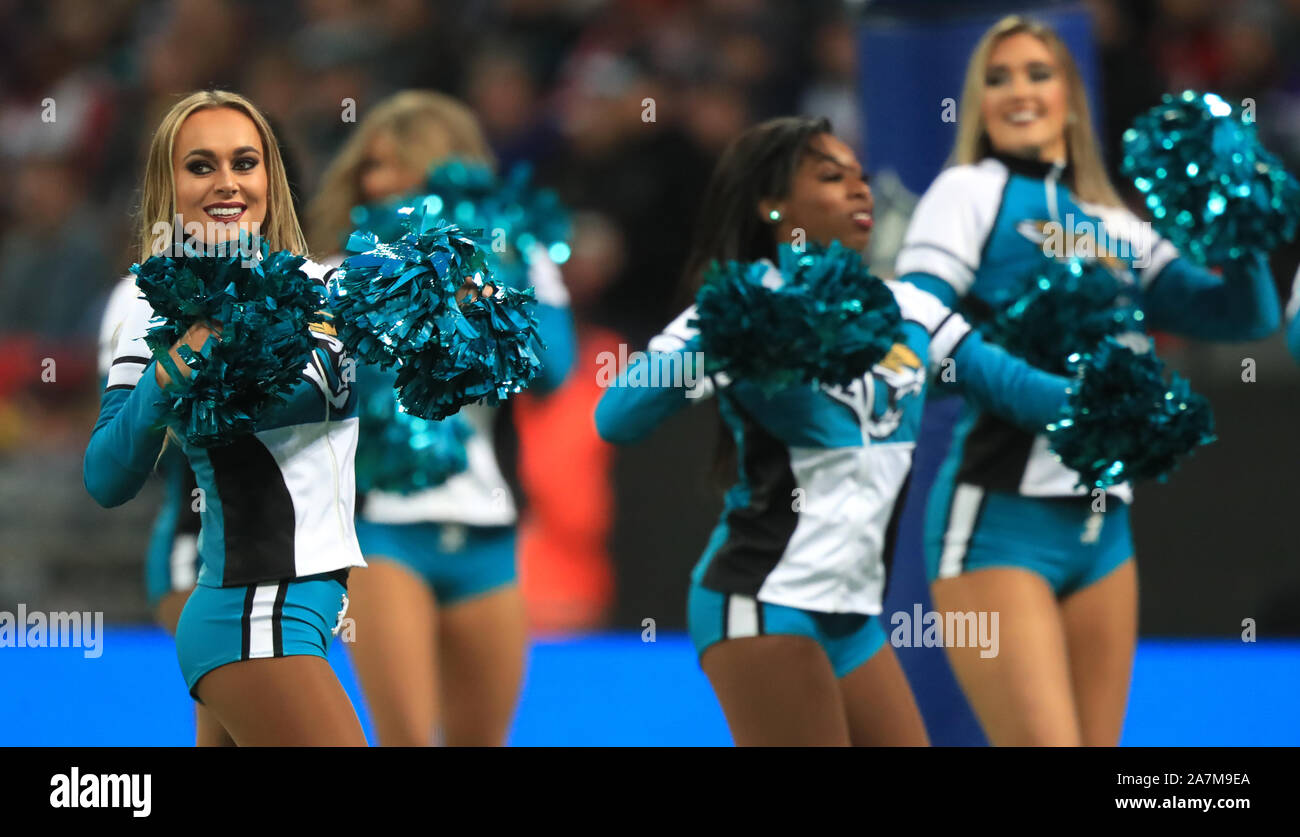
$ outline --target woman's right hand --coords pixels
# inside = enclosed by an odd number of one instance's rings
[[[200,351],[210,336],[215,336],[219,338],[221,331],[221,324],[216,322],[210,323],[202,321],[193,323],[181,338],[169,351],[177,369],[187,378],[192,374],[192,370],[182,359],[177,350],[182,345],[186,345],[196,352]],[[171,377],[161,364],[155,365],[157,382],[161,388],[166,388],[172,381]]]

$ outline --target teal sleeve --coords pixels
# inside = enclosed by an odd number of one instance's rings
[[[701,391],[686,384],[695,380],[697,354],[690,350],[669,352],[648,352],[637,357],[606,390],[596,407],[595,418],[597,432],[604,441],[620,444],[634,443],[645,437],[661,423],[702,396]]]
[[[1292,318],[1288,326],[1286,335],[1287,345],[1289,350],[1298,363],[1300,363],[1300,316]]]
[[[528,390],[543,395],[558,389],[573,369],[577,355],[576,337],[572,315],[569,308],[538,303],[539,334],[545,347],[540,358],[542,364],[538,376]]]
[[[385,388],[391,389],[395,387],[397,374],[396,369],[385,370],[373,365],[357,362],[355,366],[356,372],[355,386],[359,400],[359,405],[364,403],[368,397]]]
[[[1266,255],[1256,253],[1237,263],[1224,266],[1224,276],[1218,276],[1182,258],[1175,259],[1165,266],[1142,295],[1148,329],[1175,333],[1196,339],[1228,341],[1245,341],[1263,339],[1278,329],[1281,322],[1280,304]]]
[[[101,398],[100,413],[87,448],[83,464],[83,480],[88,492],[103,507],[115,507],[135,497],[152,471],[162,448],[165,435],[164,419],[167,413],[164,395],[155,378],[156,360],[146,366],[135,388],[117,387],[106,389]]]
[[[968,401],[981,409],[997,415],[1028,431],[1041,432],[1047,424],[1059,417],[1061,408],[1066,404],[1070,380],[1035,368],[996,345],[984,341],[978,332],[971,332],[961,343],[953,354],[955,376],[954,385]]]
[[[165,446],[158,460],[157,469],[166,478],[166,488],[162,505],[157,520],[170,519],[173,532],[182,529],[181,522],[183,518],[193,518],[187,530],[196,529],[201,514],[193,509],[192,498],[184,492],[185,483],[192,479],[186,476],[192,470],[188,459],[178,444],[170,444]]]

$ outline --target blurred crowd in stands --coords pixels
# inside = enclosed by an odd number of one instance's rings
[[[564,268],[578,321],[638,347],[671,317],[696,205],[712,163],[729,139],[752,122],[788,112],[827,115],[845,141],[859,146],[863,124],[856,93],[856,20],[866,0],[284,0],[47,0],[0,0],[0,343],[0,471],[30,475],[14,462],[36,450],[78,460],[98,405],[94,345],[103,300],[134,259],[132,230],[144,150],[158,118],[181,93],[211,85],[244,92],[270,116],[286,149],[297,199],[306,203],[325,165],[355,124],[342,118],[348,101],[361,118],[368,105],[402,88],[431,88],[462,97],[477,112],[503,166],[528,160],[575,212],[574,256]],[[1201,87],[1231,98],[1254,97],[1264,141],[1300,171],[1300,0],[1090,0],[1102,71],[1100,114],[1112,167],[1123,129],[1166,90]],[[58,357],[58,387],[45,386],[33,372],[46,357]]]
[[[323,167],[353,125],[340,117],[347,99],[363,114],[367,104],[405,87],[429,87],[461,96],[478,112],[503,165],[528,159],[575,210],[598,262],[569,277],[585,315],[615,326],[636,341],[665,320],[703,182],[716,154],[742,127],[768,116],[793,112],[825,114],[851,144],[862,135],[856,96],[854,17],[863,2],[742,0],[307,0],[53,0],[41,3],[0,0],[0,171],[9,187],[0,194],[0,334],[87,340],[94,333],[100,300],[132,260],[130,232],[143,151],[157,118],[180,93],[212,84],[246,93],[273,118],[294,164],[294,187],[302,200],[310,196]],[[1111,161],[1123,128],[1165,90],[1195,87],[1258,100],[1259,124],[1268,144],[1296,165],[1300,158],[1300,0],[1091,0],[1103,71],[1101,107]],[[53,99],[53,123],[36,118]]]

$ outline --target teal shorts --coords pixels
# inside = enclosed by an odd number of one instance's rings
[[[180,616],[175,639],[180,666],[191,695],[197,700],[196,686],[204,675],[225,664],[251,659],[309,655],[327,658],[330,641],[342,625],[347,607],[346,585],[347,569],[326,574],[239,587],[220,588],[198,585],[191,594]]]
[[[688,593],[688,629],[698,655],[717,642],[734,638],[771,635],[795,635],[808,637],[816,641],[826,653],[838,678],[842,678],[875,655],[885,645],[886,635],[878,617],[861,614],[815,612],[759,601],[751,596],[718,592],[693,583]]]
[[[381,524],[357,520],[356,530],[361,549],[368,563],[380,560],[392,560],[404,566],[419,577],[432,589],[439,604],[444,606],[491,592],[515,582],[517,578],[516,557],[516,535],[514,526],[470,526],[452,523]]]
[[[982,568],[1011,567],[1026,569],[1042,577],[1061,599],[1104,578],[1134,555],[1128,505],[1113,496],[1106,498],[1106,511],[1093,512],[1091,497],[1038,498],[986,490],[962,483],[952,493],[947,509],[927,518],[926,545],[927,567],[930,579],[947,578]]]

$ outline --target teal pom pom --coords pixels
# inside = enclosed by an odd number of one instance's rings
[[[381,386],[361,400],[359,434],[355,460],[355,473],[358,492],[373,490],[406,494],[437,486],[468,467],[465,443],[472,433],[468,424],[456,415],[441,421],[431,421],[410,415],[398,404],[392,386]]]
[[[1034,273],[1027,292],[1001,308],[996,317],[983,323],[980,328],[985,337],[1038,368],[1060,375],[1068,374],[1067,358],[1076,352],[1092,348],[1108,336],[1143,331],[1144,315],[1119,279],[1103,266],[1095,262],[1072,258],[1064,261],[1048,258]]]
[[[380,242],[390,242],[402,236],[411,214],[422,213],[453,223],[473,237],[484,250],[491,273],[498,283],[517,290],[529,287],[528,267],[539,245],[554,263],[562,264],[570,257],[569,241],[571,230],[568,212],[554,191],[533,187],[530,166],[522,162],[501,179],[485,164],[454,158],[432,169],[420,193],[353,208],[351,218],[358,230],[372,233]]]
[[[159,361],[170,365],[169,351],[194,322],[202,320],[221,324],[220,338],[209,339],[199,353],[183,345],[177,351],[194,372],[187,378],[173,374],[168,393],[171,409],[170,424],[190,445],[214,448],[253,431],[259,416],[272,405],[282,402],[298,380],[315,345],[307,324],[326,321],[323,287],[301,270],[306,258],[284,251],[270,253],[265,241],[255,250],[245,241],[216,256],[201,255],[188,247],[186,257],[155,256],[131,268],[140,290],[163,322],[150,329],[145,340]],[[254,261],[249,253],[261,255]]]
[[[1200,446],[1214,441],[1212,410],[1204,396],[1191,392],[1187,381],[1175,372],[1168,384],[1164,383],[1164,364],[1151,352],[1139,354],[1108,337],[1089,354],[1072,356],[1071,361],[1082,375],[1072,387],[1063,417],[1047,427],[1048,444],[1064,464],[1080,473],[1080,486],[1105,488],[1120,482],[1155,478],[1163,482],[1181,458]]]
[[[330,285],[335,311],[343,321],[339,338],[361,361],[383,368],[397,367],[398,398],[408,413],[426,419],[441,419],[456,412],[464,404],[481,401],[493,405],[526,387],[538,373],[540,348],[533,290],[520,291],[496,286],[487,269],[483,251],[455,225],[443,221],[425,207],[419,207],[407,218],[407,233],[393,243],[381,243],[370,233],[355,233],[348,248],[359,254],[348,257]]]
[[[342,321],[338,337],[359,362],[386,368],[437,345],[443,336],[454,331],[456,291],[477,275],[487,271],[482,251],[457,227],[424,213],[407,218],[405,235],[390,243],[380,242],[372,233],[356,232],[349,241],[348,250],[352,252],[332,278],[329,288],[334,311]]]
[[[569,257],[570,222],[567,210],[553,190],[535,188],[531,182],[532,170],[526,162],[518,164],[499,180],[487,165],[453,158],[432,171],[425,186],[424,202],[439,201],[444,218],[464,228],[483,231],[492,275],[500,284],[517,289],[529,288],[528,266],[539,244],[555,264],[563,264]]]
[[[1156,229],[1186,255],[1202,265],[1223,266],[1254,252],[1267,252],[1294,236],[1300,213],[1300,186],[1279,160],[1260,145],[1253,121],[1247,121],[1241,112],[1215,94],[1186,91],[1178,96],[1164,95],[1162,104],[1139,116],[1123,136],[1125,154],[1120,168],[1144,195]]]
[[[451,415],[469,402],[495,406],[528,386],[540,370],[542,345],[538,333],[534,291],[490,286],[476,279],[471,292],[455,308],[455,335],[436,348],[421,353],[402,363],[397,376],[398,397],[405,409],[414,415],[439,420]]]
[[[846,385],[868,373],[902,339],[900,311],[891,291],[867,270],[858,253],[832,242],[829,248],[811,247],[804,253],[783,245],[779,257],[784,283],[775,288],[764,284],[770,267],[762,262],[713,264],[707,269],[697,297],[696,317],[707,374],[723,371],[729,376],[752,382],[769,392],[804,383]]]
[[[414,208],[414,202],[409,197],[403,196],[367,204],[355,206],[350,210],[350,219],[353,229],[352,233],[343,235],[339,242],[340,248],[347,249],[350,238],[359,232],[372,234],[379,242],[392,242],[404,235],[407,231],[409,217]]]

